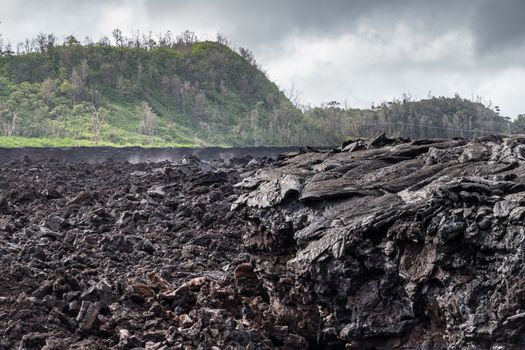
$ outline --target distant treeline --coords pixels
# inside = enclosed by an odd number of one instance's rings
[[[346,137],[370,137],[384,131],[389,136],[403,137],[415,139],[426,138],[446,138],[459,137],[472,138],[490,134],[497,134],[508,133],[521,128],[517,125],[520,120],[525,127],[525,118],[519,116],[514,123],[507,117],[500,116],[497,108],[491,109],[478,102],[474,102],[457,95],[451,98],[441,97],[433,97],[415,101],[408,97],[388,102],[384,102],[369,109],[359,109],[343,108],[336,101],[317,107],[304,109],[304,116],[312,123],[316,122],[325,126],[324,133],[319,135],[315,143],[321,143],[328,139],[333,143]]]

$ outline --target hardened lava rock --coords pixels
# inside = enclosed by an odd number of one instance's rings
[[[229,209],[240,191],[232,186],[241,180],[240,175],[268,165],[271,160],[246,157],[225,162],[203,162],[195,157],[186,157],[179,162],[144,163],[134,164],[112,161],[96,164],[59,161],[32,161],[28,158],[2,165],[0,171],[0,349],[58,350],[81,349],[266,349],[275,347],[269,332],[274,332],[269,313],[268,298],[250,263],[250,258],[243,250],[241,238],[247,223]],[[304,348],[305,339],[287,335],[278,342],[284,346]]]
[[[191,156],[176,162],[138,163],[111,161],[95,164],[67,161],[32,161],[28,158],[0,165],[0,350],[175,349],[524,349],[525,345],[525,137],[487,137],[474,140],[419,140],[389,139],[383,135],[371,141],[355,140],[333,150],[304,149],[273,160],[247,157],[210,163]]]
[[[277,320],[319,348],[350,349],[524,349],[525,342],[525,138],[518,135],[511,137],[487,137],[468,142],[464,140],[435,140],[417,141],[381,139],[378,143],[358,141],[329,152],[306,152],[286,157],[274,167],[261,169],[236,186],[246,190],[233,206],[242,209],[253,224],[242,238],[255,262],[255,272],[261,278]]]

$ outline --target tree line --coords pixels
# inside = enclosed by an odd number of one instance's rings
[[[43,53],[53,51],[56,46],[62,46],[83,45],[112,46],[151,50],[157,48],[164,48],[173,49],[179,51],[189,50],[194,44],[200,41],[196,33],[190,30],[186,30],[176,35],[169,31],[155,35],[150,31],[145,33],[138,30],[133,32],[129,35],[125,35],[122,30],[117,28],[112,31],[111,37],[103,36],[96,41],[89,36],[84,37],[82,44],[74,35],[67,36],[60,45],[60,39],[52,33],[40,33],[34,38],[28,38],[13,45],[9,40],[5,40],[0,33],[0,55],[21,55],[31,53]],[[243,47],[239,47],[238,50],[239,55],[252,65],[258,67],[255,57],[252,51]],[[218,33],[216,37],[216,42],[233,49],[231,42],[222,33]]]
[[[383,132],[392,137],[401,137],[414,139],[437,138],[451,138],[455,137],[474,138],[489,134],[505,134],[515,130],[520,122],[524,125],[521,129],[525,128],[525,118],[519,118],[514,121],[507,117],[500,116],[498,108],[490,108],[477,101],[472,101],[456,95],[452,97],[431,97],[419,100],[414,100],[406,95],[401,98],[379,104],[368,109],[358,109],[345,107],[336,101],[332,101],[319,107],[303,107],[303,112],[309,125],[313,125],[317,128],[318,132],[314,138],[313,144],[322,144],[327,141],[332,144],[348,138],[369,138]]]

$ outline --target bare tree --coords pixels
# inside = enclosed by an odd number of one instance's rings
[[[89,66],[86,59],[83,59],[79,67],[78,72],[80,75],[80,77],[85,85],[89,83],[88,79],[89,67]]]
[[[293,105],[299,108],[301,104],[301,98],[302,92],[298,90],[295,86],[295,82],[292,82],[291,88],[289,90],[285,90],[284,92],[287,98],[291,101]]]
[[[138,109],[139,114],[141,119],[140,122],[139,127],[141,134],[149,136],[155,136],[157,132],[158,117],[152,109],[147,102],[143,101]]]
[[[232,47],[232,45],[231,41],[228,40],[225,35],[219,32],[220,33],[217,33],[216,39],[217,43],[221,44],[230,48]]]
[[[64,44],[68,45],[69,46],[75,46],[80,45],[80,43],[73,35],[69,35],[71,36],[66,37]]]
[[[167,31],[164,35],[161,33],[159,35],[158,42],[160,47],[168,48],[172,46],[173,42],[172,34],[171,31]]]
[[[112,31],[112,35],[114,39],[117,46],[123,46],[124,42],[123,34],[121,30],[117,28]]]
[[[52,79],[48,78],[42,82],[41,87],[41,92],[48,105],[49,108],[51,108],[51,104],[50,103],[53,96],[53,95],[57,89],[57,85],[55,81]]]
[[[141,42],[141,47],[150,50],[156,47],[157,47],[157,43],[155,39],[153,38],[152,33],[150,30],[147,34],[142,33]]]
[[[103,107],[96,108],[94,104],[92,104],[92,112],[93,136],[93,140],[95,144],[99,144],[101,140],[101,132],[105,123],[107,119],[108,114],[108,110]]]
[[[4,105],[2,101],[0,101],[0,120],[2,125],[2,129],[4,136],[12,136],[16,128],[18,121],[18,113],[16,108],[9,108]]]
[[[136,32],[132,32],[132,34],[131,38],[128,39],[128,43],[129,47],[140,48],[141,48],[141,35],[139,30],[136,30]]]
[[[98,40],[97,44],[101,46],[111,46],[111,42],[109,38],[107,36],[103,36]]]
[[[53,50],[55,47],[57,40],[56,36],[53,34],[48,34],[46,38],[46,48],[47,52],[53,51]]]
[[[32,42],[28,39],[26,38],[24,42],[24,51],[25,53],[29,53],[33,51],[33,47]]]
[[[258,135],[259,131],[258,129],[259,117],[259,113],[257,109],[255,107],[250,113],[250,120],[253,134],[254,144],[255,147],[259,146],[259,142]]]
[[[251,65],[256,68],[258,68],[256,60],[252,51],[248,49],[241,47],[239,47],[239,53],[243,59],[244,59]]]
[[[194,32],[187,30],[186,30],[176,37],[177,43],[178,44],[180,44],[188,46],[193,44],[197,42],[198,41],[198,37],[197,36]]]
[[[186,52],[190,52],[193,45],[194,44],[198,42],[198,38],[196,34],[192,31],[186,30],[180,34],[175,37],[175,43],[171,46],[177,49],[177,50]]]
[[[46,37],[43,33],[39,33],[37,36],[36,40],[38,47],[39,51],[42,53],[46,51],[47,43]]]
[[[5,55],[10,55],[14,53],[12,49],[12,46],[10,42],[3,39],[1,33],[0,35],[0,56]]]
[[[81,75],[76,68],[73,68],[72,71],[70,79],[73,94],[75,98],[76,99],[80,98],[83,92],[84,88],[84,82]]]
[[[14,53],[13,48],[12,50],[12,45],[8,40],[5,46],[4,54],[7,55],[13,55]]]
[[[202,92],[198,92],[195,96],[195,114],[200,117],[205,117],[206,115],[206,106],[207,100],[205,94],[201,91]]]
[[[89,36],[85,36],[84,41],[84,45],[87,46],[93,45],[93,39]]]
[[[178,93],[180,100],[180,108],[182,113],[185,114],[187,113],[190,106],[190,101],[192,97],[193,91],[193,89],[190,82],[189,81],[185,81],[180,85]]]
[[[24,46],[23,42],[18,42],[16,46],[16,54],[20,54],[24,52]]]

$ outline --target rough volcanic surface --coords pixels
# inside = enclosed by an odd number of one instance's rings
[[[525,349],[525,138],[516,136],[507,138],[493,137],[467,142],[463,140],[435,140],[410,142],[380,138],[371,143],[358,141],[331,152],[310,152],[287,158],[273,168],[262,169],[238,185],[248,190],[234,205],[248,207],[247,214],[258,228],[243,235],[243,241],[255,261],[255,272],[261,277],[276,318],[287,325],[289,331],[298,333],[322,348],[390,349]]]
[[[246,223],[229,209],[238,196],[234,184],[240,181],[239,173],[268,163],[265,159],[250,162],[249,158],[214,165],[191,157],[177,163],[151,163],[133,164],[121,162],[94,164],[57,161],[33,162],[27,159],[6,164],[0,169],[0,349],[182,349],[273,348],[273,343],[261,327],[249,327],[249,320],[268,308],[263,300],[268,300],[251,268],[249,256],[243,252],[241,239]]]
[[[0,349],[359,349],[523,349],[525,343],[525,137],[492,137],[475,140],[394,140],[381,136],[374,140],[349,142],[337,149],[320,152],[310,148],[275,160],[243,158],[224,162],[204,162],[193,156],[178,162],[132,164],[114,161],[93,164],[58,161],[14,161],[0,167]]]

